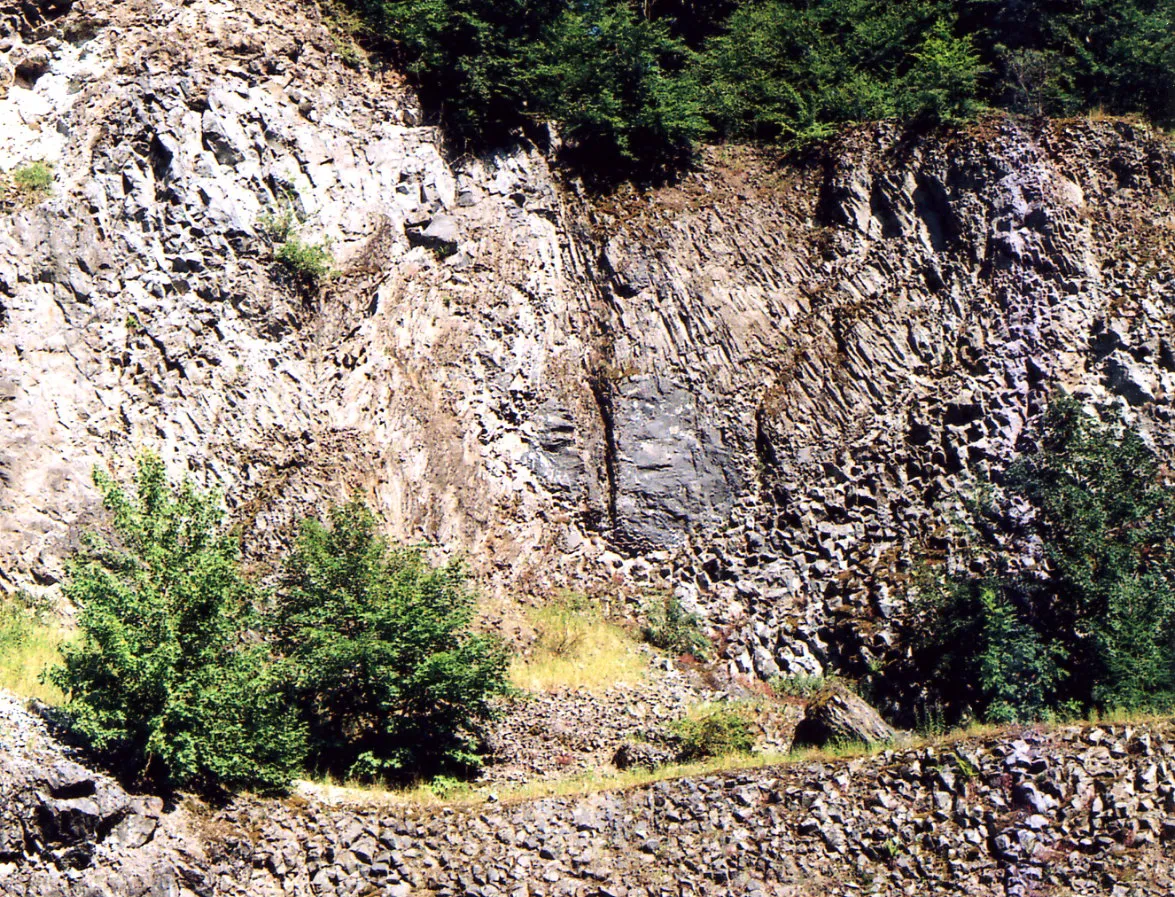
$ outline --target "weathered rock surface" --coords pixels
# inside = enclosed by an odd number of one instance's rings
[[[830,689],[810,702],[795,731],[795,742],[797,746],[811,745],[820,747],[839,742],[858,742],[870,745],[886,743],[895,740],[898,734],[868,703],[848,689],[838,687]]]
[[[461,549],[500,592],[595,585],[622,594],[666,586],[708,615],[737,674],[864,676],[890,649],[904,566],[920,545],[949,549],[952,521],[976,475],[1004,464],[1054,389],[1123,404],[1164,457],[1172,456],[1175,337],[1172,327],[1173,146],[1162,136],[1126,122],[988,120],[967,130],[907,136],[885,125],[857,130],[800,164],[733,149],[708,151],[702,167],[669,187],[597,197],[555,179],[541,154],[525,147],[455,162],[394,74],[347,68],[311,4],[249,0],[1,3],[0,171],[42,158],[56,165],[52,197],[3,209],[0,225],[0,587],[55,588],[64,555],[94,510],[93,465],[125,472],[135,447],[157,448],[174,471],[221,485],[258,561],[269,559],[293,520],[357,489],[372,499],[396,536]],[[304,240],[330,241],[340,276],[317,293],[299,289],[275,261],[266,219],[292,206]]]
[[[926,747],[889,750],[871,758],[770,768],[656,783],[622,791],[468,807],[336,804],[298,797],[283,802],[242,799],[198,817],[135,797],[71,762],[37,719],[0,695],[0,892],[26,897],[197,893],[203,897],[385,894],[488,895],[668,897],[672,895],[914,895],[959,893],[1023,897],[1059,893],[1137,897],[1169,894],[1175,885],[1175,727],[1171,723],[1072,727]]]
[[[196,838],[187,829],[188,819],[165,811],[163,802],[155,797],[130,795],[114,781],[81,765],[56,740],[45,723],[4,692],[0,692],[0,893],[14,897],[48,897],[72,894],[133,896],[195,893],[186,883],[201,876],[194,868],[207,863]]]

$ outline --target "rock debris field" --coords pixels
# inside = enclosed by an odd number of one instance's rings
[[[52,735],[45,722],[8,695],[0,698],[0,892],[13,897],[191,895],[225,897],[376,895],[458,897],[665,897],[685,895],[1010,895],[1079,894],[1136,897],[1171,894],[1175,839],[1175,726],[1170,722],[1026,729],[926,746],[890,749],[862,758],[790,765],[664,781],[618,791],[470,805],[408,805],[372,798],[346,805],[297,796],[278,802],[241,797],[218,809],[185,800],[177,807],[127,793],[112,780],[83,766]]]

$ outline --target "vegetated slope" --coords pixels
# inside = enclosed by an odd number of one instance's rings
[[[92,894],[97,887],[124,897],[161,893],[223,897],[312,894],[328,897],[361,893],[489,895],[523,893],[541,897],[615,894],[636,897],[691,893],[701,895],[929,894],[1026,895],[1043,893],[1157,895],[1170,893],[1174,746],[1170,723],[1068,727],[891,751],[857,760],[806,763],[661,782],[616,792],[470,806],[330,805],[300,797],[282,802],[240,798],[221,809],[164,807],[157,799],[129,796],[111,780],[69,759],[37,718],[0,693],[0,890],[21,897]]]
[[[55,166],[48,198],[7,195],[0,221],[0,583],[53,588],[73,534],[97,505],[88,474],[94,464],[122,469],[136,445],[158,448],[171,467],[224,485],[250,554],[261,566],[292,520],[356,489],[369,495],[396,535],[465,551],[493,589],[515,593],[570,585],[634,594],[663,586],[700,605],[721,631],[730,668],[746,673],[867,673],[884,658],[908,560],[925,543],[945,549],[957,510],[977,471],[1002,464],[1054,389],[1122,402],[1165,458],[1171,451],[1172,145],[1148,127],[1121,121],[987,119],[967,128],[906,132],[885,124],[854,129],[799,162],[732,147],[707,150],[699,170],[664,188],[597,196],[555,178],[533,148],[453,160],[395,75],[347,69],[312,5],[287,2],[98,3],[71,10],[68,4],[5,8],[13,79],[0,103],[0,168],[46,159]],[[276,259],[289,237],[330,248],[336,277],[315,286]]]

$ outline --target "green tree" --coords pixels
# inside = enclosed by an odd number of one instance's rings
[[[480,764],[478,732],[492,714],[492,698],[506,691],[507,652],[497,639],[471,631],[476,601],[462,565],[454,563],[432,568],[417,548],[392,547],[379,535],[374,515],[363,502],[355,500],[330,510],[328,525],[312,518],[305,521],[287,564],[276,610],[275,627],[293,699],[310,729],[311,761],[319,769],[367,778],[411,778],[466,771]]]
[[[533,75],[538,105],[563,126],[563,136],[581,157],[591,157],[597,171],[611,167],[650,169],[676,165],[689,158],[696,142],[707,132],[698,85],[689,68],[693,56],[683,42],[671,36],[665,24],[639,18],[627,3],[610,0],[584,0],[569,7],[544,34]]]
[[[962,75],[967,59],[951,35],[949,4],[924,0],[888,3],[877,0],[821,0],[812,4],[795,0],[769,0],[741,5],[728,19],[725,31],[707,42],[701,71],[709,111],[716,128],[730,136],[767,139],[794,146],[827,136],[846,122],[886,119],[910,112],[921,114],[927,105],[961,107],[970,83]],[[919,99],[913,103],[903,97],[916,90]]]
[[[459,138],[482,147],[504,139],[536,113],[528,65],[524,64],[541,32],[555,20],[565,5],[559,0],[354,0],[378,34],[399,46],[406,69],[418,79],[426,99],[441,113]]]
[[[225,526],[219,496],[198,491],[190,481],[169,484],[160,458],[145,453],[138,458],[134,494],[130,495],[100,470],[93,474],[111,521],[108,534],[90,532],[68,564],[65,594],[79,609],[80,640],[64,648],[64,663],[53,671],[52,680],[69,695],[68,707],[75,729],[95,747],[117,757],[128,774],[162,786],[280,791],[288,784],[303,755],[304,737],[296,718],[282,703],[265,649],[249,638],[254,591],[239,571],[237,541]]]
[[[984,69],[969,37],[956,37],[941,19],[927,35],[913,56],[913,64],[901,81],[902,98],[897,107],[900,114],[910,118],[923,118],[943,122],[960,121],[973,116],[979,107],[977,99],[979,84]]]
[[[999,0],[955,0],[964,33],[972,35],[981,56],[993,72],[990,88],[991,101],[1005,108],[1055,115],[1099,107],[1114,113],[1139,112],[1164,125],[1175,119],[1175,0]]]
[[[1102,409],[1103,421],[1089,415],[1076,400],[1064,397],[1051,405],[1042,422],[1035,452],[1023,456],[1010,467],[991,507],[982,512],[989,537],[973,539],[971,550],[988,569],[1008,572],[935,579],[923,584],[918,614],[912,620],[913,640],[922,671],[948,705],[960,711],[966,704],[992,718],[1031,718],[1064,708],[1160,708],[1175,700],[1175,489],[1141,436],[1109,409]],[[1041,546],[1038,568],[1025,567],[1019,559],[1034,545]],[[1029,510],[1025,520],[1010,511],[1018,501]]]

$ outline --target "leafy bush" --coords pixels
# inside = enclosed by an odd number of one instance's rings
[[[754,748],[755,739],[751,722],[746,715],[737,709],[711,706],[703,708],[691,715],[674,723],[673,730],[681,741],[679,753],[682,760],[693,760],[724,756],[736,753],[750,753]]]
[[[1175,120],[1175,33],[1170,25],[1175,18],[1174,0],[1084,0],[1080,4],[1049,0],[955,0],[963,31],[973,36],[981,56],[994,72],[987,85],[993,102],[1020,111],[1056,115],[1101,107],[1114,113],[1139,112],[1166,126]]]
[[[65,594],[80,610],[80,640],[64,648],[64,663],[53,671],[52,679],[67,695],[74,728],[96,748],[116,755],[128,774],[167,787],[284,789],[297,768],[304,751],[304,736],[296,719],[280,699],[265,649],[249,641],[253,590],[240,573],[236,540],[225,526],[218,496],[198,491],[192,483],[169,484],[159,457],[144,453],[138,460],[133,496],[97,469],[94,478],[111,519],[108,535],[91,532],[68,564]]]
[[[375,32],[399,45],[406,68],[419,79],[425,97],[434,108],[442,109],[452,129],[463,141],[484,145],[505,139],[533,113],[532,73],[527,63],[543,30],[555,20],[565,5],[559,0],[356,0],[357,7],[372,23]]]
[[[741,5],[730,17],[726,30],[708,42],[703,67],[710,113],[718,129],[730,135],[775,140],[792,146],[827,136],[844,122],[918,116],[952,119],[973,112],[981,67],[966,38],[954,37],[949,5],[939,2],[881,2],[877,0],[833,0],[810,4],[781,0]]]
[[[483,147],[509,139],[520,130],[551,118],[561,123],[581,159],[600,152],[590,163],[595,173],[606,176],[616,168],[649,170],[688,156],[696,139],[705,131],[696,86],[686,71],[690,54],[682,40],[671,35],[665,25],[641,18],[624,0],[585,0],[581,3],[540,0],[354,0],[376,33],[399,47],[405,67],[418,78],[425,99],[443,114],[453,133],[465,143]]]
[[[506,691],[507,653],[497,639],[470,631],[476,606],[466,573],[458,562],[433,568],[417,548],[391,547],[378,533],[374,516],[363,502],[355,500],[331,510],[328,524],[306,519],[287,563],[275,615],[277,643],[284,656],[290,696],[310,731],[310,762],[318,769],[360,778],[415,778],[466,771],[480,764],[478,729],[492,714],[491,700]]]
[[[330,278],[334,271],[334,258],[328,246],[324,243],[313,243],[305,241],[296,234],[290,234],[277,250],[276,257],[293,274],[307,283],[316,284]]]
[[[1111,708],[1164,708],[1175,702],[1175,489],[1143,439],[1110,409],[1102,409],[1103,421],[1091,416],[1074,399],[1064,398],[1051,405],[1039,430],[1037,451],[1023,456],[1010,468],[992,505],[979,511],[990,537],[976,536],[970,548],[989,573],[925,577],[911,628],[921,673],[956,716],[968,707],[993,720],[1027,719]],[[1041,564],[1025,569],[1016,559],[1034,544],[1041,546]],[[1027,520],[1013,513],[1017,500],[1028,505]]]
[[[671,595],[667,595],[645,607],[646,624],[643,630],[644,639],[655,647],[675,655],[690,655],[700,660],[709,660],[713,647],[705,633],[702,618],[696,613],[688,612],[677,598]]]

